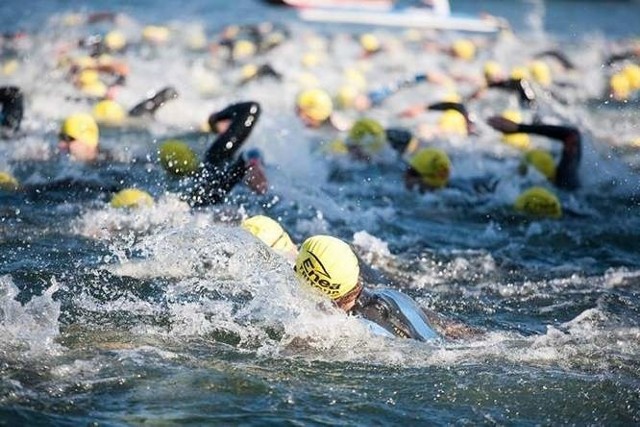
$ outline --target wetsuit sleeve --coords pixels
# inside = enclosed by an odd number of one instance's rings
[[[236,161],[224,169],[210,167],[205,167],[197,176],[195,184],[188,193],[184,194],[183,199],[187,201],[191,206],[196,207],[209,205],[223,202],[228,193],[244,178],[246,171],[246,166],[243,158],[239,157]]]
[[[578,170],[581,158],[581,134],[577,128],[568,126],[541,125],[535,124],[532,125],[518,124],[518,132],[521,132],[540,135],[559,140],[563,145],[561,159],[557,167],[555,185],[561,188],[572,190],[579,186]]]
[[[20,89],[14,86],[5,86],[0,88],[0,126],[11,131],[18,131],[23,117],[24,109],[24,104],[23,95]]]
[[[245,102],[232,105],[217,113],[212,114],[209,118],[209,125],[214,129],[217,122],[223,120],[231,120],[231,124],[226,131],[219,135],[205,154],[204,166],[196,178],[195,184],[191,190],[186,196],[189,203],[193,206],[203,206],[222,202],[234,186],[241,182],[245,175],[247,169],[244,157],[239,155],[234,161],[233,157],[250,134],[260,114],[260,107],[258,103],[252,102]]]
[[[178,92],[172,87],[166,87],[161,90],[152,97],[141,102],[131,109],[128,114],[132,117],[138,117],[146,115],[152,115],[168,101],[178,97]]]
[[[213,130],[218,122],[224,120],[231,120],[231,123],[227,130],[218,136],[207,151],[204,159],[206,164],[214,166],[230,160],[237,152],[243,143],[248,137],[252,131],[260,115],[261,110],[259,104],[255,102],[245,102],[232,105],[217,113],[212,114],[208,120],[210,126]]]
[[[431,104],[427,106],[427,110],[440,111],[453,110],[457,111],[463,115],[465,119],[467,127],[467,131],[472,134],[475,130],[475,127],[469,116],[469,113],[464,104],[455,102],[441,102],[437,103]]]
[[[513,92],[517,93],[519,97],[521,103],[528,106],[532,106],[535,102],[535,94],[531,86],[526,80],[520,79],[508,79],[489,83],[488,86],[490,88],[495,88]]]
[[[539,53],[534,56],[537,58],[548,56],[554,58],[560,62],[565,69],[570,70],[575,69],[575,66],[563,52],[556,50],[550,50],[544,51]]]
[[[428,77],[426,73],[420,73],[393,83],[386,85],[368,93],[367,95],[372,105],[380,105],[385,100],[397,92],[401,89],[414,86],[420,83],[426,82],[428,81]]]

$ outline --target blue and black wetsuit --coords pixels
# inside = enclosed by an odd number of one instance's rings
[[[364,289],[358,298],[352,312],[355,316],[359,316],[374,324],[393,336],[413,339],[421,341],[433,341],[441,339],[440,335],[434,330],[425,312],[412,298],[398,291],[386,288],[371,290]],[[373,332],[377,330],[372,327]]]
[[[17,132],[20,127],[24,112],[24,98],[22,92],[18,87],[12,86],[4,86],[0,88],[0,129],[2,134],[11,134]]]
[[[211,129],[215,129],[218,122],[225,120],[231,120],[231,124],[226,131],[219,135],[206,152],[203,166],[196,176],[194,187],[190,190],[187,200],[192,206],[200,206],[218,203],[222,201],[235,185],[239,183],[244,177],[252,157],[260,155],[253,150],[238,155],[241,146],[251,133],[260,115],[260,105],[255,102],[244,102],[231,105],[219,112],[212,114],[208,120]]]

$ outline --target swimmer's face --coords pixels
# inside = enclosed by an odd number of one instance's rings
[[[61,134],[59,136],[58,148],[61,153],[69,155],[73,160],[82,161],[94,161],[97,157],[98,151],[97,147],[94,147],[77,140],[67,135]]]

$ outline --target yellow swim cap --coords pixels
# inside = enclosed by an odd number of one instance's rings
[[[157,44],[162,44],[168,41],[170,35],[170,31],[167,27],[150,25],[143,28],[142,35],[143,39],[147,42]]]
[[[107,85],[99,80],[92,83],[85,84],[80,87],[81,92],[86,95],[92,97],[101,98],[107,95],[108,89]]]
[[[97,71],[90,69],[85,69],[78,74],[77,81],[80,86],[83,86],[95,83],[99,81],[99,75]]]
[[[123,49],[126,45],[127,41],[125,35],[121,32],[116,30],[112,30],[106,34],[104,38],[104,42],[108,49],[112,51],[119,51]]]
[[[316,66],[320,63],[320,58],[316,53],[312,52],[308,52],[303,55],[301,59],[301,63],[304,67],[311,68],[315,67]]]
[[[454,42],[452,46],[452,51],[454,55],[458,58],[468,61],[472,60],[475,56],[476,48],[473,42],[467,39],[459,39]]]
[[[548,151],[541,149],[536,149],[526,152],[523,161],[525,170],[527,165],[530,164],[547,178],[549,181],[554,182],[556,175],[556,167],[555,162],[552,156]]]
[[[634,64],[628,64],[623,68],[622,73],[624,73],[627,78],[631,89],[634,90],[640,89],[640,65]]]
[[[551,85],[552,81],[551,71],[549,67],[545,62],[538,60],[532,61],[529,65],[529,69],[533,80],[539,84],[544,87]]]
[[[361,149],[368,154],[373,154],[382,150],[386,141],[386,136],[384,128],[378,121],[368,118],[363,118],[356,121],[350,129],[346,143],[350,146],[355,146]]]
[[[367,82],[366,78],[362,72],[354,68],[347,68],[344,72],[344,77],[348,85],[353,87],[358,90],[363,90],[367,87]]]
[[[366,52],[370,53],[374,53],[380,49],[380,43],[377,37],[370,33],[365,33],[360,36],[359,41],[361,46]]]
[[[63,123],[60,130],[60,134],[71,138],[92,147],[97,147],[99,139],[99,131],[97,123],[91,115],[84,113],[77,113],[67,117]]]
[[[0,68],[2,74],[6,76],[12,75],[18,70],[19,66],[19,62],[15,59],[10,59],[3,63],[1,67]]]
[[[128,188],[120,191],[113,196],[110,203],[113,208],[136,208],[152,206],[154,202],[152,197],[147,192],[134,188]]]
[[[233,44],[232,53],[234,59],[244,59],[254,55],[256,52],[256,48],[255,44],[250,41],[246,40],[239,40]]]
[[[197,156],[189,146],[185,142],[177,140],[168,140],[161,145],[159,152],[159,159],[162,166],[168,172],[177,176],[184,176],[195,172],[199,166],[199,162]]]
[[[241,227],[249,232],[262,241],[268,246],[278,251],[285,252],[298,252],[290,237],[278,222],[266,216],[261,215],[257,215],[246,219],[241,223]]]
[[[515,133],[503,134],[502,141],[516,148],[520,149],[525,150],[529,147],[530,143],[530,138],[528,134],[524,133],[519,133]],[[516,110],[506,110],[502,113],[502,117],[503,117],[516,123],[522,123],[522,116],[520,112]]]
[[[336,103],[338,107],[345,108],[350,108],[354,106],[357,97],[359,93],[354,87],[347,85],[343,85],[345,86],[340,87],[336,96]]]
[[[560,218],[562,215],[562,208],[559,200],[555,195],[544,188],[540,187],[532,187],[519,195],[514,204],[514,208],[520,212],[532,216],[542,218],[546,217],[553,218]]]
[[[307,239],[302,245],[296,261],[295,270],[299,278],[309,285],[320,290],[334,300],[338,299],[350,292],[358,285],[359,273],[359,265],[358,260],[348,244],[334,237],[323,235],[317,235]]]
[[[14,191],[18,189],[19,185],[18,181],[13,175],[8,172],[0,172],[0,190],[10,191]]]
[[[248,80],[252,78],[257,74],[258,70],[258,66],[254,64],[248,64],[244,66],[243,66],[241,70],[241,73],[243,80]]]
[[[93,115],[97,122],[103,124],[117,125],[122,123],[126,116],[126,112],[117,102],[110,100],[103,100],[94,105],[93,110]]]
[[[450,174],[451,166],[450,160],[447,154],[442,150],[435,148],[424,148],[416,153],[409,162],[410,166],[419,173],[424,183],[430,187],[435,189],[444,187],[448,182]]]
[[[529,74],[528,69],[522,66],[518,66],[511,69],[510,78],[515,79],[525,79],[529,77]]]
[[[465,118],[463,114],[456,110],[449,109],[451,110],[445,110],[439,119],[438,124],[439,128],[443,131],[450,134],[454,134],[463,136],[467,136],[467,123]]]
[[[331,98],[324,90],[318,89],[309,89],[299,93],[296,104],[300,111],[315,121],[322,122],[328,119],[332,112],[333,106]]]
[[[628,78],[626,74],[621,72],[617,72],[611,76],[609,84],[611,93],[614,99],[619,100],[627,100],[631,94],[631,85]]]
[[[486,61],[483,67],[483,73],[486,80],[490,81],[498,79],[502,74],[502,67],[498,62],[494,61]]]

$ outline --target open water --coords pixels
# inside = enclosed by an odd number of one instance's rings
[[[638,425],[640,416],[640,151],[631,141],[640,136],[638,102],[614,103],[602,97],[608,73],[601,60],[631,37],[639,38],[640,3],[632,1],[452,1],[454,12],[475,13],[483,10],[510,20],[516,37],[501,39],[472,66],[404,47],[361,64],[352,35],[371,30],[390,45],[404,39],[403,31],[300,23],[294,12],[248,0],[199,0],[187,2],[117,1],[78,2],[5,0],[0,6],[3,30],[28,30],[33,44],[21,51],[19,72],[0,77],[1,82],[21,85],[28,97],[22,137],[0,141],[0,166],[28,184],[44,184],[51,179],[74,178],[83,183],[74,192],[0,193],[0,425],[385,425],[405,423],[427,425]],[[341,135],[336,131],[305,129],[292,112],[296,94],[313,73],[324,88],[336,90],[347,67],[361,67],[370,88],[433,67],[476,75],[490,55],[511,66],[549,48],[560,48],[578,65],[575,74],[559,76],[568,84],[554,88],[555,96],[540,90],[541,115],[552,121],[577,125],[583,132],[582,189],[572,193],[558,192],[566,213],[560,220],[534,220],[516,215],[509,206],[524,187],[545,182],[540,175],[518,176],[519,152],[501,142],[482,119],[515,105],[508,95],[498,93],[468,106],[479,122],[479,136],[436,141],[452,156],[454,178],[494,175],[501,178],[495,193],[470,193],[449,189],[422,195],[404,190],[401,163],[390,160],[374,166],[327,158],[317,146]],[[300,288],[288,264],[236,226],[240,218],[259,212],[279,219],[297,243],[316,233],[336,235],[353,244],[361,258],[377,270],[377,282],[407,292],[422,305],[483,332],[464,340],[433,344],[373,336],[358,321],[332,309],[319,309],[320,298]],[[167,24],[175,34],[163,49],[132,49],[125,54],[133,73],[117,100],[128,106],[161,87],[172,83],[182,96],[159,111],[156,120],[143,128],[102,129],[101,144],[119,160],[105,167],[83,166],[58,158],[54,150],[59,123],[68,113],[90,110],[89,102],[74,99],[74,90],[56,66],[53,52],[65,41],[110,29],[109,25],[69,27],[62,24],[64,14],[107,9],[127,14],[120,24],[133,40],[145,24]],[[177,199],[177,183],[166,176],[154,157],[159,142],[198,128],[211,112],[247,98],[261,102],[263,114],[247,145],[263,150],[272,187],[266,196],[256,197],[239,187],[227,205],[192,211]],[[286,77],[282,83],[265,80],[238,87],[241,66],[221,66],[205,52],[186,49],[186,40],[202,32],[212,41],[226,24],[263,21],[279,22],[290,28],[292,38],[255,62],[269,62]],[[445,92],[425,84],[398,94],[369,114],[387,125],[404,125],[416,130],[420,122],[435,122],[435,115],[403,120],[395,113],[416,102],[437,101]],[[152,208],[129,211],[112,209],[101,186],[135,186],[149,191],[157,201]],[[303,68],[299,58],[314,48],[322,62],[314,68]],[[200,153],[206,149],[208,138],[186,139]],[[558,144],[535,136],[534,143],[558,152]],[[326,39],[338,40],[330,54],[322,55]],[[435,39],[445,43],[460,35],[442,34]],[[473,85],[460,85],[459,92],[468,94]]]

